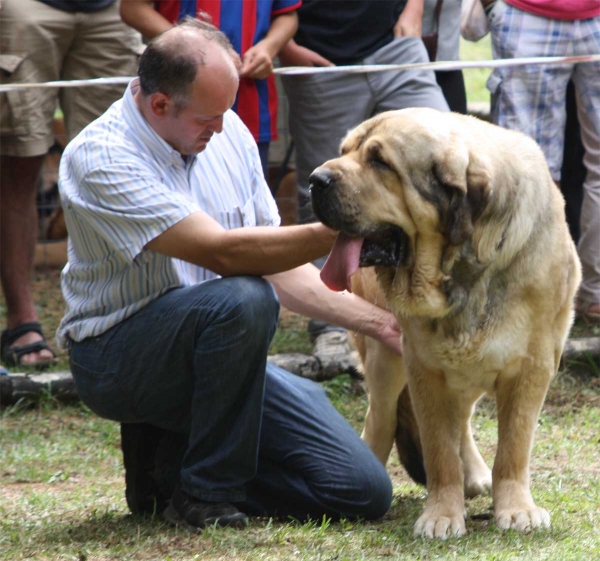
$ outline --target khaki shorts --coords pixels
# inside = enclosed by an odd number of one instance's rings
[[[136,74],[138,57],[143,48],[140,35],[121,21],[117,0],[112,6],[93,13],[70,13],[56,9],[36,0],[2,0],[0,11],[0,84],[74,80],[118,76],[132,76]],[[0,155],[28,157],[44,155],[53,143],[52,120],[58,102],[63,112],[69,141],[78,134],[84,127],[103,113],[111,104],[122,96],[125,86],[104,85],[68,88],[41,88],[0,93]]]

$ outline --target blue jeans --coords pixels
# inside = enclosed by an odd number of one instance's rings
[[[196,286],[172,290],[104,334],[75,343],[71,351],[71,368],[81,399],[100,416],[124,423],[147,423],[188,437],[179,472],[183,490],[201,500],[236,503],[248,514],[310,516],[377,518],[386,512],[391,502],[391,485],[386,471],[348,423],[331,405],[321,387],[266,362],[269,346],[277,325],[279,304],[271,284],[255,277],[236,277],[209,281]]]

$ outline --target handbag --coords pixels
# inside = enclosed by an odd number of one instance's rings
[[[429,60],[432,62],[436,61],[438,42],[438,37],[439,21],[443,0],[438,0],[435,7],[434,16],[434,30],[431,34],[422,35],[422,40],[425,45],[427,51],[429,56]]]
[[[465,40],[476,42],[485,36],[489,31],[489,27],[487,18],[481,0],[462,0],[461,11],[461,24],[460,22],[461,35]]]

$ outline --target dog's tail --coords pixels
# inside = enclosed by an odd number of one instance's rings
[[[398,454],[401,462],[411,478],[418,484],[426,485],[426,476],[418,426],[414,414],[408,386],[405,386],[398,399],[397,416],[397,426],[395,438]]]

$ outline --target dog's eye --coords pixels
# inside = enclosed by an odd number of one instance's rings
[[[388,171],[394,171],[392,167],[384,160],[380,156],[377,152],[370,155],[369,164],[376,168],[382,169]]]

